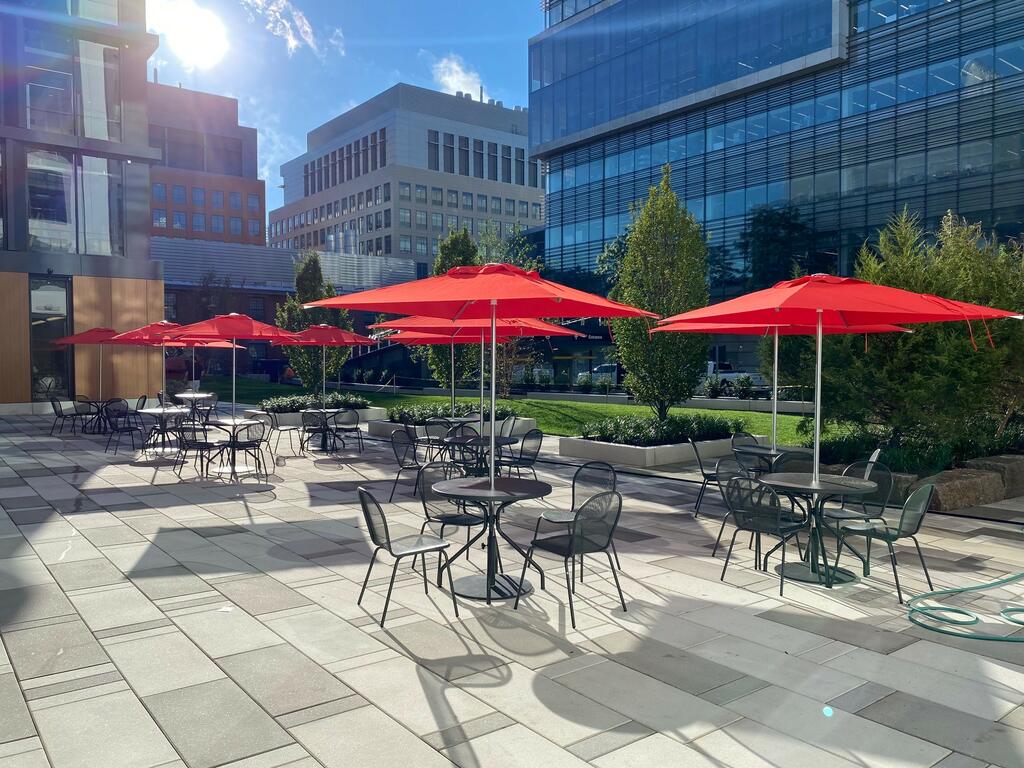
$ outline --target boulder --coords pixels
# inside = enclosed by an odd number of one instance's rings
[[[1024,496],[1024,456],[1018,455],[999,455],[972,459],[965,462],[966,468],[996,472],[1001,475],[1005,489],[1005,498]]]
[[[912,485],[911,490],[915,490],[925,484],[933,483],[936,487],[930,510],[945,512],[987,504],[1004,499],[1005,493],[1002,475],[997,472],[977,469],[964,468],[948,470],[922,479]]]

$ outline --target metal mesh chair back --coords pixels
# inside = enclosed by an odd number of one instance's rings
[[[772,472],[813,472],[814,465],[813,456],[800,451],[788,451],[779,455],[771,465]]]
[[[519,465],[532,465],[536,460],[540,451],[543,439],[543,432],[538,429],[531,429],[523,436],[520,449],[520,453],[518,461]]]
[[[585,502],[576,513],[572,527],[572,546],[574,552],[585,552],[606,549],[611,543],[621,513],[622,497],[618,492],[613,491],[598,494]]]
[[[96,407],[91,403],[85,400],[84,396],[80,395],[76,397],[74,404],[74,409],[77,414],[84,415],[92,414],[96,412]]]
[[[517,416],[513,415],[504,419],[501,424],[498,434],[503,437],[511,437],[514,431],[515,425],[517,420]]]
[[[358,428],[360,421],[359,413],[353,409],[346,409],[335,414],[333,418],[333,422],[336,427],[343,428]]]
[[[760,444],[752,434],[745,432],[737,432],[732,435],[731,446],[734,448],[738,446],[756,446]]]
[[[778,530],[781,526],[783,507],[778,496],[772,488],[754,479],[745,477],[733,477],[725,485],[724,496],[736,526],[741,529],[759,531]]]
[[[461,424],[453,427],[449,430],[446,436],[449,437],[478,437],[480,432],[469,424]]]
[[[51,397],[49,399],[54,415],[57,417],[63,418],[65,416],[62,404],[57,398]]]
[[[870,481],[876,484],[877,488],[873,493],[847,500],[846,505],[862,508],[866,514],[879,515],[885,512],[891,496],[893,485],[893,476],[888,467],[876,461],[867,460],[855,462],[846,467],[843,472],[844,476],[853,477]]]
[[[724,497],[725,491],[725,487],[729,480],[735,477],[749,477],[749,474],[745,467],[734,457],[723,457],[716,463],[715,473],[717,481]]]
[[[698,468],[702,476],[707,475],[707,472],[705,468],[696,442],[691,438],[686,438],[690,444],[697,462]]]
[[[325,422],[325,417],[323,413],[319,411],[305,411],[301,413],[302,427],[306,430],[322,430]]]
[[[145,409],[148,399],[147,395],[142,395],[136,400],[135,410],[138,411]]]
[[[617,484],[617,476],[613,466],[604,462],[590,462],[577,469],[574,475],[572,485],[572,510],[576,510],[592,498],[602,493],[615,492]]]
[[[914,536],[919,531],[926,513],[930,505],[935,488],[934,484],[926,484],[915,490],[905,502],[898,526],[899,536]]]
[[[206,447],[209,443],[209,437],[206,428],[201,425],[190,423],[184,423],[179,430],[179,438],[183,449],[188,450],[197,450]]]
[[[404,429],[397,429],[392,432],[391,439],[391,445],[396,459],[401,467],[416,466],[418,462],[415,449],[415,442]]]
[[[357,489],[364,518],[371,541],[375,546],[385,548],[390,552],[391,543],[387,520],[380,505],[372,494],[372,493],[361,487]]]
[[[431,417],[426,422],[424,427],[427,437],[435,439],[442,439],[448,434],[452,427],[451,423],[446,419],[442,417]]]
[[[257,422],[239,427],[236,433],[237,437],[236,439],[239,444],[250,445],[257,445],[263,441],[266,431],[266,425],[261,422]]]
[[[427,519],[435,519],[445,515],[453,514],[458,511],[454,504],[448,499],[432,490],[435,484],[451,478],[453,469],[452,465],[441,462],[431,462],[423,467],[420,473],[418,493],[423,507],[424,514]]]

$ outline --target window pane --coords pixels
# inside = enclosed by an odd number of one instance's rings
[[[819,95],[815,100],[815,120],[816,124],[822,124],[839,119],[840,115],[840,94],[837,93]]]
[[[860,114],[867,110],[867,85],[861,84],[844,89],[842,93],[842,116],[845,117]]]
[[[767,113],[762,112],[747,117],[745,127],[747,142],[763,139],[767,136]]]
[[[839,172],[836,170],[820,172],[815,177],[815,199],[819,201],[825,201],[834,199],[839,196],[840,187]]]
[[[959,87],[960,78],[958,61],[952,61],[940,62],[929,65],[928,70],[928,95],[935,95],[955,90]]]
[[[868,93],[868,107],[869,111],[890,107],[896,103],[896,78],[892,76],[873,81],[869,84]]]
[[[997,46],[995,56],[995,68],[997,76],[1009,76],[1024,73],[1024,39]]]
[[[996,137],[994,141],[994,164],[995,170],[1007,170],[1019,168],[1022,164],[1021,137],[1021,133],[1015,132],[1008,135]]]
[[[814,178],[811,174],[791,179],[790,186],[790,197],[793,203],[803,203],[812,202],[814,198]]]
[[[27,127],[36,129],[68,134],[75,133],[73,71],[72,67],[73,45],[71,38],[65,34],[32,25],[25,24],[25,67],[24,71]]]
[[[929,150],[927,158],[929,178],[935,180],[947,178],[954,176],[957,172],[957,146],[953,146]]]
[[[898,185],[911,185],[923,183],[926,179],[926,173],[925,152],[920,152],[898,157],[896,161],[896,179]]]
[[[969,87],[993,80],[995,76],[995,70],[993,60],[993,54],[991,48],[966,55],[961,58],[960,75],[961,87]]]
[[[44,250],[71,253],[76,252],[76,214],[73,159],[70,154],[37,150],[27,152],[27,175],[29,250]]]
[[[792,130],[798,130],[802,128],[813,126],[815,117],[815,104],[813,100],[808,100],[792,105],[791,116]]]
[[[961,175],[988,173],[992,172],[992,142],[987,139],[966,142],[960,145],[959,168]]]
[[[86,40],[78,40],[79,72],[81,87],[81,115],[82,133],[85,137],[117,141],[121,140],[121,105],[119,81],[120,73],[119,49]]]
[[[866,183],[865,174],[865,166],[860,165],[844,168],[843,167],[841,180],[842,192],[845,195],[850,194],[863,193]]]
[[[891,159],[870,162],[867,167],[867,189],[870,191],[878,191],[892,188],[894,184],[894,161]]]
[[[790,108],[787,106],[778,108],[769,111],[768,116],[768,132],[769,136],[777,135],[789,131],[791,126],[790,119]]]
[[[899,103],[904,103],[922,98],[926,95],[927,79],[927,72],[925,67],[920,68],[900,73],[898,78],[897,97]]]

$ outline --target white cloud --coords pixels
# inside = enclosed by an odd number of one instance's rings
[[[249,14],[251,19],[258,19],[264,22],[265,27],[271,34],[284,39],[289,56],[302,46],[308,47],[316,56],[322,56],[320,48],[312,27],[304,13],[289,0],[240,0],[242,6]]]
[[[260,159],[259,176],[267,181],[268,186],[277,186],[280,182],[280,165],[306,151],[303,142],[297,137],[286,132],[282,127],[280,113],[276,107],[268,103],[261,97],[251,97],[240,99],[241,122],[256,126],[258,137],[258,155]]]
[[[454,53],[449,54],[434,61],[432,65],[432,73],[434,82],[442,91],[453,94],[459,91],[471,93],[477,99],[482,85],[480,74],[466,64],[460,56]],[[484,99],[488,98],[485,88]]]
[[[339,55],[344,56],[346,55],[346,50],[345,39],[343,31],[340,27],[335,27],[331,33],[328,42],[329,46],[335,50]]]

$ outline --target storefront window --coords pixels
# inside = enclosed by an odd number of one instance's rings
[[[30,298],[30,350],[32,399],[38,401],[56,397],[69,400],[73,392],[71,352],[69,347],[53,345],[54,340],[69,333],[70,282],[69,278],[51,277],[32,277],[29,282]]]
[[[27,153],[28,218],[29,250],[51,251],[73,253],[77,250],[76,235],[74,172],[74,157],[69,153],[32,150]]]

